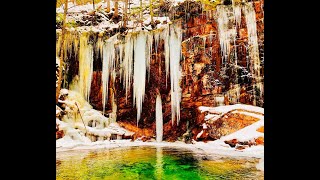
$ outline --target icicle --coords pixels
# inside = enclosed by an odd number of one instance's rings
[[[110,73],[114,72],[115,66],[115,44],[117,40],[117,34],[108,39],[103,46],[102,73],[102,82],[103,90],[102,95],[103,111],[103,115],[105,111],[105,105],[108,99],[108,89],[109,79]],[[112,77],[114,76],[113,74]]]
[[[217,5],[217,11],[218,21],[217,19],[218,25],[218,30],[220,43],[220,47],[222,55],[222,60],[224,65],[229,56],[231,47],[230,48],[230,43],[233,41],[236,36],[236,30],[234,25],[233,24],[234,17],[232,15],[232,11],[230,8],[230,6],[219,5],[218,7]],[[231,27],[229,27],[230,25],[231,23]]]
[[[119,54],[118,59],[119,64],[122,65],[123,63],[123,56],[124,46],[121,42],[118,46],[119,50]],[[120,83],[123,75],[122,74],[122,70],[120,70],[119,74],[120,72],[120,79],[119,77],[120,81]]]
[[[236,4],[235,0],[232,0],[232,4],[234,16],[237,27],[240,27],[241,23],[241,4]]]
[[[76,35],[73,39],[73,44],[75,57],[79,56],[78,55],[79,45],[79,33],[76,33]]]
[[[182,32],[181,27],[177,25],[174,25],[170,27],[170,70],[171,90],[171,101],[172,121],[172,125],[174,122],[175,117],[177,120],[177,125],[179,125],[180,117],[180,112],[181,92],[180,84],[181,76],[182,72],[180,64],[181,54],[181,50]]]
[[[163,30],[161,35],[161,39],[165,40],[164,41],[164,46],[165,60],[165,64],[166,80],[166,88],[167,86],[167,81],[169,73],[169,69],[170,57],[169,40],[169,25],[167,25]]]
[[[130,89],[132,77],[133,55],[133,45],[134,45],[132,36],[130,35],[132,34],[128,34],[125,38],[124,53],[124,58],[122,63],[123,73],[123,88],[125,88],[126,96],[126,102],[127,104],[127,99],[128,93]]]
[[[254,10],[252,2],[248,3],[247,2],[243,9],[244,11],[247,26],[248,36],[249,55],[250,59],[250,65],[251,63],[250,70],[251,72],[254,80],[253,89],[254,103],[252,104],[256,105],[256,97],[255,88],[257,87],[260,92],[260,96],[262,96],[262,89],[260,81],[261,81],[260,72],[260,61],[259,54],[258,41],[256,23],[256,17],[255,10]]]
[[[134,63],[133,92],[134,97],[133,98],[133,104],[136,106],[137,110],[137,126],[140,119],[141,114],[142,110],[142,104],[144,100],[145,90],[146,70],[146,51],[147,51],[146,47],[146,43],[147,37],[145,33],[141,31],[137,35],[136,39],[134,43]]]
[[[63,46],[63,50],[64,60],[67,60],[68,58],[68,54],[69,56],[70,59],[73,52],[72,51],[75,47],[75,43],[78,41],[79,37],[78,38],[78,33],[77,33],[73,31],[66,31],[65,33],[65,37],[64,41],[65,39]]]
[[[150,75],[150,64],[152,56],[152,49],[153,37],[153,33],[151,32],[150,31],[147,35],[147,49],[146,53],[147,53],[146,55],[147,59],[146,63],[146,67],[148,71],[148,81],[149,83]]]
[[[158,54],[158,46],[160,38],[160,33],[157,31],[155,31],[154,34],[155,48],[155,52],[156,56],[155,57],[157,62],[158,58],[157,60]],[[159,75],[161,72],[161,61],[159,61]]]
[[[258,46],[258,41],[256,23],[256,16],[255,11],[253,7],[252,3],[247,3],[244,7],[244,12],[247,26],[248,36],[249,54],[251,61],[253,65],[253,70],[256,72],[252,74],[260,75],[260,72],[258,68],[260,67],[259,51]]]
[[[91,84],[93,69],[93,49],[92,45],[88,43],[88,40],[89,36],[87,32],[85,32],[81,34],[80,41],[79,63],[79,88],[80,94],[82,94],[85,99],[85,100],[89,102],[89,98],[90,94]]]
[[[103,33],[99,34],[99,35],[96,45],[96,50],[95,48],[96,52],[95,50],[96,54],[96,58],[100,57],[99,56],[99,54],[101,58],[102,57],[103,51],[103,47],[104,43],[102,37],[103,39],[102,35],[103,37]]]
[[[163,118],[162,107],[162,103],[160,94],[158,94],[156,100],[156,140],[157,142],[161,142],[163,138]]]

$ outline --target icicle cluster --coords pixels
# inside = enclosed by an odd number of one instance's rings
[[[102,69],[102,82],[103,90],[102,95],[103,111],[103,115],[105,110],[105,105],[107,101],[108,97],[108,88],[110,76],[111,73],[112,81],[113,83],[115,79],[115,70],[115,44],[117,41],[117,34],[111,37],[107,40],[106,41],[103,46],[103,50]]]
[[[152,56],[153,43],[155,43],[155,51],[157,51],[160,40],[164,40],[164,46],[166,81],[166,86],[170,74],[171,93],[172,123],[176,120],[178,125],[180,118],[180,112],[181,92],[180,83],[182,70],[180,65],[181,55],[181,49],[182,31],[180,25],[171,25],[167,24],[162,30],[152,32],[144,31],[134,32],[130,32],[126,35],[123,43],[119,43],[118,34],[115,35],[106,40],[103,39],[103,33],[99,34],[94,50],[93,48],[93,44],[89,42],[89,33],[85,32],[81,33],[79,38],[79,32],[67,32],[65,44],[64,42],[65,55],[69,52],[79,52],[79,79],[74,79],[72,84],[76,84],[73,89],[79,88],[79,91],[88,102],[89,100],[93,69],[93,55],[95,50],[96,58],[101,57],[102,61],[102,95],[103,115],[105,112],[105,107],[108,100],[108,92],[110,84],[115,82],[116,72],[116,67],[120,66],[120,79],[123,83],[123,87],[126,93],[126,102],[133,81],[133,104],[137,109],[137,125],[140,119],[142,111],[142,106],[145,94],[146,79],[150,77],[150,68]],[[57,37],[57,51],[60,50],[61,37]],[[113,115],[117,108],[113,97],[112,103]]]
[[[241,23],[241,4],[236,4],[235,0],[232,0],[232,5],[234,17],[237,27],[240,27]]]
[[[147,57],[146,62],[146,66],[148,74],[148,81],[149,83],[150,75],[150,62],[152,57],[152,53],[153,37],[153,33],[147,33],[147,42],[146,57]]]
[[[134,103],[137,109],[137,126],[140,119],[141,114],[142,110],[142,104],[144,100],[145,91],[146,75],[146,65],[147,60],[146,53],[147,49],[146,44],[147,36],[145,32],[141,31],[137,34],[136,40],[134,42],[134,66],[133,87],[133,105]]]
[[[218,29],[220,44],[221,51],[222,55],[222,59],[223,63],[225,63],[227,59],[228,60],[230,52],[231,46],[230,47],[231,42],[235,42],[236,32],[236,28],[234,24],[235,19],[233,15],[233,10],[231,6],[230,6],[221,5],[217,6],[217,17],[218,17],[217,21],[218,25]]]
[[[180,112],[181,92],[180,83],[182,72],[181,65],[180,67],[181,51],[182,31],[181,27],[178,25],[172,25],[170,28],[170,70],[171,90],[171,102],[172,120],[172,124],[174,123],[174,119],[178,120],[177,121],[177,125],[179,124],[180,118]]]
[[[161,142],[163,138],[163,118],[162,107],[162,103],[160,94],[158,94],[156,98],[156,109],[155,107],[156,111],[156,140],[157,142]]]
[[[160,39],[160,32],[159,31],[155,31],[154,33],[154,37],[155,49],[155,54],[158,54],[158,47]],[[159,74],[161,74],[161,63],[160,65],[161,61],[159,61]],[[156,62],[158,60],[156,55]]]
[[[252,2],[248,3],[246,3],[243,9],[245,16],[246,24],[247,24],[249,53],[250,61],[250,70],[252,74],[254,80],[253,89],[254,100],[253,104],[256,105],[256,96],[255,89],[257,88],[260,92],[260,97],[262,96],[263,88],[263,86],[261,82],[260,69],[260,61],[259,54],[258,39],[257,35],[256,18],[255,10],[254,10]]]
[[[70,58],[71,55],[73,51],[76,56],[78,54],[79,42],[79,36],[78,32],[74,31],[66,31],[65,34],[65,39],[63,45],[63,56],[65,61],[67,58],[68,53]],[[58,38],[57,37],[56,48],[56,56],[60,57],[61,43],[61,31],[56,34]]]
[[[165,64],[166,80],[166,87],[167,85],[167,81],[169,73],[169,67],[170,57],[169,40],[169,25],[167,25],[162,32],[160,36],[162,37],[160,38],[164,40],[164,44],[165,58]]]
[[[79,61],[79,88],[80,94],[82,94],[85,99],[85,100],[89,102],[89,100],[91,85],[93,69],[93,48],[92,44],[88,43],[88,39],[89,37],[88,33],[82,33],[80,37],[80,42]]]
[[[133,42],[133,38],[130,33],[125,37],[124,52],[124,57],[122,61],[122,66],[123,84],[125,89],[126,95],[126,102],[127,104],[127,99],[128,93],[130,89],[132,79],[133,53],[133,47],[134,43]]]
[[[259,50],[258,43],[257,31],[256,24],[256,16],[255,11],[253,7],[253,5],[250,1],[250,3],[246,3],[243,9],[247,26],[248,35],[249,55],[251,60],[253,64],[253,67],[252,67],[255,72],[254,74],[258,76],[260,76],[260,73],[258,68],[260,67]]]
[[[102,38],[103,34],[102,32],[100,35],[99,33],[98,39],[96,43],[96,50],[95,48],[96,52],[95,50],[96,54],[96,58],[98,58],[98,56],[102,57],[103,55],[103,44],[104,46],[103,36]]]

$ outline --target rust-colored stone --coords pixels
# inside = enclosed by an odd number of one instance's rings
[[[238,140],[236,139],[231,139],[233,140],[225,141],[224,142],[232,147],[235,147],[238,142]]]
[[[239,145],[235,148],[238,150],[242,150],[248,147],[249,146],[243,145]]]
[[[255,140],[256,145],[264,145],[264,137],[259,137],[256,139]]]
[[[258,128],[257,131],[263,133],[264,133],[264,126],[262,126]]]
[[[123,85],[123,81],[120,82],[120,74],[116,74],[115,88],[110,82],[109,87],[116,93],[117,113],[117,122],[129,130],[136,132],[135,138],[145,136],[151,139],[155,134],[155,104],[156,92],[159,91],[161,95],[164,123],[164,140],[175,141],[187,131],[186,122],[189,121],[189,126],[193,139],[202,129],[200,125],[204,122],[205,113],[200,113],[196,111],[199,106],[216,106],[214,96],[219,96],[229,90],[229,82],[221,77],[221,71],[223,68],[219,38],[217,30],[217,23],[213,17],[209,18],[202,14],[201,3],[182,3],[183,12],[176,12],[182,16],[184,12],[184,7],[188,8],[187,12],[191,13],[186,22],[181,22],[184,28],[182,48],[182,53],[184,57],[181,63],[183,74],[180,87],[182,91],[181,108],[181,118],[178,127],[175,122],[172,126],[171,119],[171,111],[170,78],[166,79],[165,68],[164,41],[160,39],[158,47],[153,47],[150,70],[151,74],[146,84],[145,97],[143,104],[141,118],[139,122],[139,128],[136,127],[136,109],[133,104],[132,85],[126,100]],[[101,64],[100,60],[95,60],[90,97],[90,103],[95,109],[102,110]],[[247,67],[247,53],[246,49],[248,38],[245,20],[243,14],[240,28],[236,42],[237,60],[239,65],[243,67]],[[211,130],[208,135],[212,138],[218,138],[222,134],[230,133],[232,129],[236,130],[235,126],[243,127],[251,122],[247,117],[244,124],[239,123],[239,119],[244,118],[239,115],[237,117],[223,118],[217,121],[213,128],[220,129],[219,122],[223,127],[230,126],[229,130],[221,131],[213,136]],[[263,10],[261,6],[262,1],[255,1],[254,6],[256,11],[257,25],[259,43],[263,45]],[[241,90],[239,99],[241,104],[252,104],[252,96],[245,90]],[[108,113],[111,109],[110,96],[106,105],[106,110]],[[78,73],[76,69],[72,69],[72,76]],[[220,84],[215,84],[214,80],[219,80]],[[230,120],[237,120],[233,125]],[[230,49],[234,50],[234,45],[232,44]],[[121,68],[118,65],[117,72]],[[228,104],[226,97],[225,104]],[[223,124],[225,120],[227,123]]]

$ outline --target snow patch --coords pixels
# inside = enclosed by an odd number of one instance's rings
[[[243,142],[244,141],[255,141],[253,140],[259,137],[264,137],[264,133],[262,133],[255,130],[259,128],[259,127],[264,126],[264,118],[261,118],[260,120],[244,128],[229,135],[221,137],[220,140],[223,141],[229,140],[236,139],[239,141]]]

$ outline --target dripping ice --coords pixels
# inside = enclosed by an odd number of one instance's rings
[[[181,73],[182,70],[180,65],[181,53],[181,49],[182,31],[180,26],[179,25],[175,25],[170,27],[170,70],[171,90],[171,102],[172,120],[172,124],[174,123],[174,119],[178,120],[177,121],[177,125],[179,124],[180,118],[180,112],[181,92],[180,83],[182,72]]]
[[[102,83],[103,89],[102,93],[103,113],[104,115],[105,109],[105,105],[107,101],[108,97],[108,91],[109,87],[107,86],[109,85],[110,73],[112,76],[112,82],[114,82],[115,76],[115,72],[114,74],[115,68],[115,44],[117,40],[117,35],[114,35],[107,40],[103,46],[103,50],[102,67]]]
[[[144,100],[145,91],[146,75],[146,65],[147,59],[145,51],[146,52],[147,51],[146,47],[146,43],[147,37],[145,33],[146,32],[140,31],[137,35],[137,36],[134,43],[134,66],[133,87],[133,105],[134,103],[137,109],[137,126],[140,119],[141,114],[142,110],[142,104]]]
[[[156,140],[157,142],[161,142],[163,138],[163,120],[162,105],[161,96],[159,93],[156,98],[156,109],[155,107],[156,111]]]
[[[91,84],[93,69],[93,47],[92,45],[88,43],[88,33],[82,33],[80,39],[80,43],[79,62],[79,88],[80,94],[82,94],[86,101],[87,100],[89,103],[89,98],[90,94]]]

